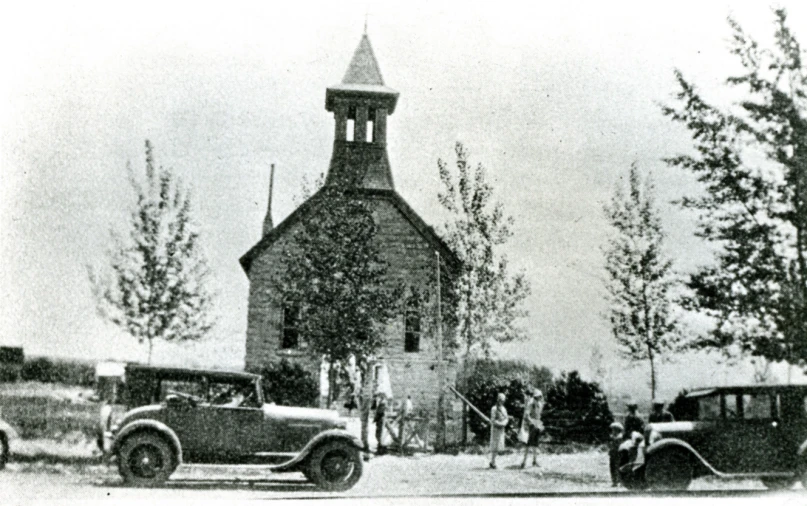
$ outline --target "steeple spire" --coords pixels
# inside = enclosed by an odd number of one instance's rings
[[[271,163],[270,174],[269,188],[267,210],[265,218],[263,224],[263,236],[265,236],[273,229],[272,208],[273,186],[274,173],[275,165]]]
[[[394,189],[391,171],[386,151],[386,131],[387,117],[394,112],[399,93],[386,86],[368,37],[365,30],[340,84],[326,88],[326,110],[334,113],[335,124],[334,148],[326,184],[339,180],[348,180],[353,185],[364,188],[390,190]]]

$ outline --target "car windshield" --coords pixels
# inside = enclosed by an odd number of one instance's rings
[[[712,394],[703,396],[697,398],[698,406],[698,420],[716,420],[721,418],[721,411],[720,396],[717,392]]]

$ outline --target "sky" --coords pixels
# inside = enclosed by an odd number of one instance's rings
[[[388,122],[388,151],[397,190],[428,223],[439,228],[445,217],[438,204],[438,157],[452,162],[454,142],[464,142],[473,162],[485,165],[497,197],[515,219],[514,236],[505,251],[514,270],[524,272],[532,287],[525,324],[530,338],[498,349],[503,358],[521,358],[557,371],[576,369],[589,373],[592,349],[603,352],[612,388],[647,390],[647,368],[619,359],[606,323],[601,249],[607,228],[601,207],[634,162],[654,177],[671,256],[682,273],[708,260],[708,249],[692,236],[693,219],[669,202],[697,188],[687,175],[665,166],[661,159],[688,150],[688,133],[661,115],[659,103],[669,103],[676,88],[672,70],[678,68],[717,104],[729,102],[722,82],[739,67],[728,51],[729,14],[760,41],[770,40],[773,16],[764,2],[441,2],[232,2],[222,3],[142,2],[135,4],[31,2],[8,7],[0,26],[0,53],[4,63],[0,91],[0,344],[22,344],[27,354],[99,359],[145,360],[145,347],[98,318],[87,279],[87,265],[101,266],[111,227],[121,226],[133,199],[124,171],[127,163],[143,171],[145,138],[154,144],[157,163],[172,168],[191,186],[204,247],[213,269],[220,323],[210,338],[200,343],[155,346],[156,362],[200,366],[243,367],[248,282],[237,260],[259,239],[266,206],[270,163],[276,164],[273,216],[277,224],[293,210],[302,185],[327,169],[333,140],[333,118],[324,108],[325,87],[340,82],[366,24],[386,84],[400,92],[398,106]],[[661,390],[670,396],[684,386],[750,379],[748,366],[729,370],[708,357],[689,356],[661,365]],[[807,6],[783,1],[797,36],[807,42]]]

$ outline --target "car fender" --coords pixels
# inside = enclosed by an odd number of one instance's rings
[[[9,442],[13,440],[18,439],[18,434],[11,425],[0,419],[0,431],[4,434],[6,438]]]
[[[130,434],[141,431],[147,431],[156,432],[167,438],[174,449],[178,465],[182,463],[182,449],[179,439],[173,430],[163,423],[155,420],[142,419],[136,420],[123,426],[115,435],[110,453],[117,454],[121,444],[126,438]]]
[[[671,448],[679,448],[687,452],[693,456],[707,469],[712,473],[719,476],[723,476],[726,474],[717,470],[704,459],[690,444],[680,439],[668,438],[656,442],[648,447],[645,452],[646,457],[650,457],[655,453],[658,453],[659,451]]]
[[[314,449],[324,442],[334,440],[339,440],[347,442],[361,451],[363,447],[359,439],[348,431],[341,429],[331,429],[319,433],[309,441],[299,454],[289,461],[270,467],[271,471],[278,472],[293,471],[312,453]]]

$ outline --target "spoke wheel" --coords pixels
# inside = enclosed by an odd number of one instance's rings
[[[331,491],[342,491],[347,490],[354,486],[361,476],[363,465],[359,451],[346,442],[338,441],[333,441],[320,446],[313,451],[310,459],[306,476],[320,488]]]
[[[118,457],[119,461],[119,470],[126,483],[135,486],[153,486],[158,485],[166,481],[176,466],[176,461],[171,447],[162,437],[147,433],[140,433],[128,437],[121,446]]]
[[[683,450],[673,449],[663,450],[657,453],[647,457],[646,470],[645,476],[649,488],[653,490],[686,490],[691,482],[693,477],[693,467],[690,454]]]

